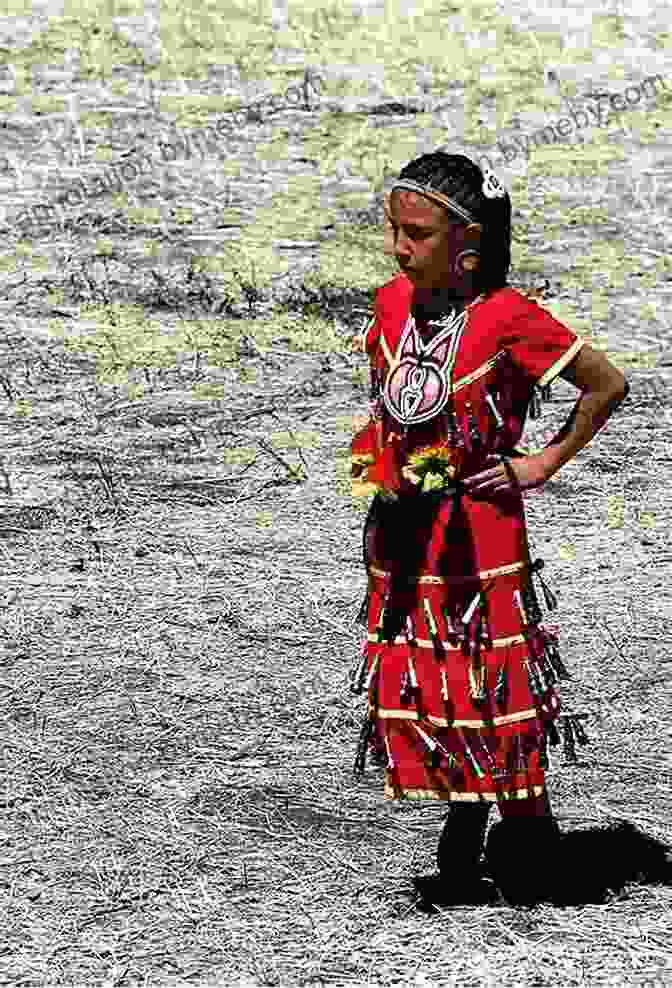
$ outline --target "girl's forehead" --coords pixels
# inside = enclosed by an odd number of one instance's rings
[[[421,221],[426,223],[431,222],[439,222],[448,218],[445,209],[437,203],[414,191],[402,189],[394,189],[390,197],[390,212],[397,219],[407,222]]]

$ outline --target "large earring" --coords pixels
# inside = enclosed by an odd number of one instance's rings
[[[457,256],[455,262],[455,270],[457,274],[474,273],[480,266],[480,252],[474,249],[469,249],[460,252]]]

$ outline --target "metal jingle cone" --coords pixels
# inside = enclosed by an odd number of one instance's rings
[[[528,683],[532,696],[536,699],[540,699],[543,697],[544,691],[537,669],[532,661],[528,660],[525,664],[527,667]]]
[[[577,760],[575,741],[573,727],[570,717],[564,717],[562,721],[563,743],[563,755],[566,761],[572,763],[576,763],[578,759]]]
[[[483,438],[479,429],[477,420],[473,412],[471,403],[467,401],[466,406],[467,411],[466,420],[468,433],[471,450],[472,452],[480,449],[483,443]]]
[[[539,572],[537,576],[541,585],[546,605],[549,611],[557,610],[558,602],[556,596],[543,578]]]
[[[481,609],[481,619],[479,627],[481,641],[488,647],[492,647],[493,638],[489,622],[485,610]]]
[[[384,640],[384,634],[385,630],[384,628],[385,622],[387,595],[383,601],[376,626],[376,632],[378,643],[382,644]]]
[[[506,668],[505,666],[501,666],[498,671],[494,692],[495,701],[498,706],[502,706],[506,703],[508,692],[508,686]]]
[[[494,774],[497,768],[496,761],[493,753],[490,749],[485,738],[480,734],[478,737],[479,746],[479,750],[483,752],[484,758],[489,771]]]
[[[370,600],[370,593],[368,588],[361,604],[355,620],[356,623],[366,627],[368,622],[368,616]]]
[[[353,770],[354,774],[358,776],[362,775],[365,769],[367,752],[374,728],[374,722],[369,712],[367,712],[360,731]]]
[[[368,659],[366,647],[364,647],[361,655],[357,663],[351,676],[350,685],[350,689],[353,694],[359,694],[363,693],[367,676],[368,668]]]
[[[549,743],[554,747],[560,743],[560,736],[557,727],[553,721],[546,721],[544,727]]]
[[[473,772],[477,779],[481,780],[486,776],[472,748],[462,732],[462,738],[465,754],[471,766]]]
[[[405,620],[405,634],[408,644],[413,647],[417,646],[417,638],[415,624],[412,614],[408,613]]]
[[[514,753],[513,762],[513,772],[525,772],[527,768],[527,760],[522,739],[519,735],[515,735],[513,741],[513,749]]]
[[[567,715],[571,717],[572,723],[577,740],[580,745],[588,744],[590,740],[586,732],[581,723],[581,715],[575,715]]]
[[[551,663],[549,661],[544,651],[538,656],[537,661],[538,665],[547,688],[555,685],[558,681],[558,677],[556,671]]]
[[[552,666],[557,674],[558,678],[562,680],[567,680],[571,679],[571,675],[561,658],[557,645],[552,642],[547,642],[545,652],[549,662]]]
[[[486,389],[484,392],[484,398],[493,415],[496,424],[496,428],[498,431],[503,429],[505,424],[502,416],[498,408],[494,397],[490,391]]]
[[[486,670],[484,666],[475,667],[473,663],[469,667],[469,674],[470,695],[472,702],[476,705],[480,705],[487,700]]]
[[[450,612],[445,604],[442,609],[446,626],[448,638],[451,644],[455,644],[459,639],[459,634],[454,624]]]
[[[521,592],[521,596],[530,624],[539,624],[543,619],[543,615],[531,580],[523,585]]]

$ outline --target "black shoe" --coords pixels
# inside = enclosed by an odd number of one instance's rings
[[[561,833],[552,817],[521,817],[501,820],[490,829],[486,846],[486,858],[487,866],[496,886],[508,904],[518,906],[532,906],[543,901],[555,901],[561,870]]]
[[[437,852],[437,865],[443,882],[447,885],[453,885],[455,878],[460,885],[460,875],[481,877],[481,859],[483,854],[485,834],[490,807],[489,803],[454,803],[450,808],[439,841]]]
[[[493,881],[480,874],[476,873],[447,884],[440,876],[418,876],[413,879],[413,884],[416,894],[416,905],[419,910],[431,914],[438,913],[440,908],[487,905],[499,902],[499,895]]]

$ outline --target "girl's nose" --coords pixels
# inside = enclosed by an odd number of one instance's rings
[[[409,258],[411,254],[410,243],[407,237],[398,230],[395,241],[395,253],[398,259],[405,258]]]

